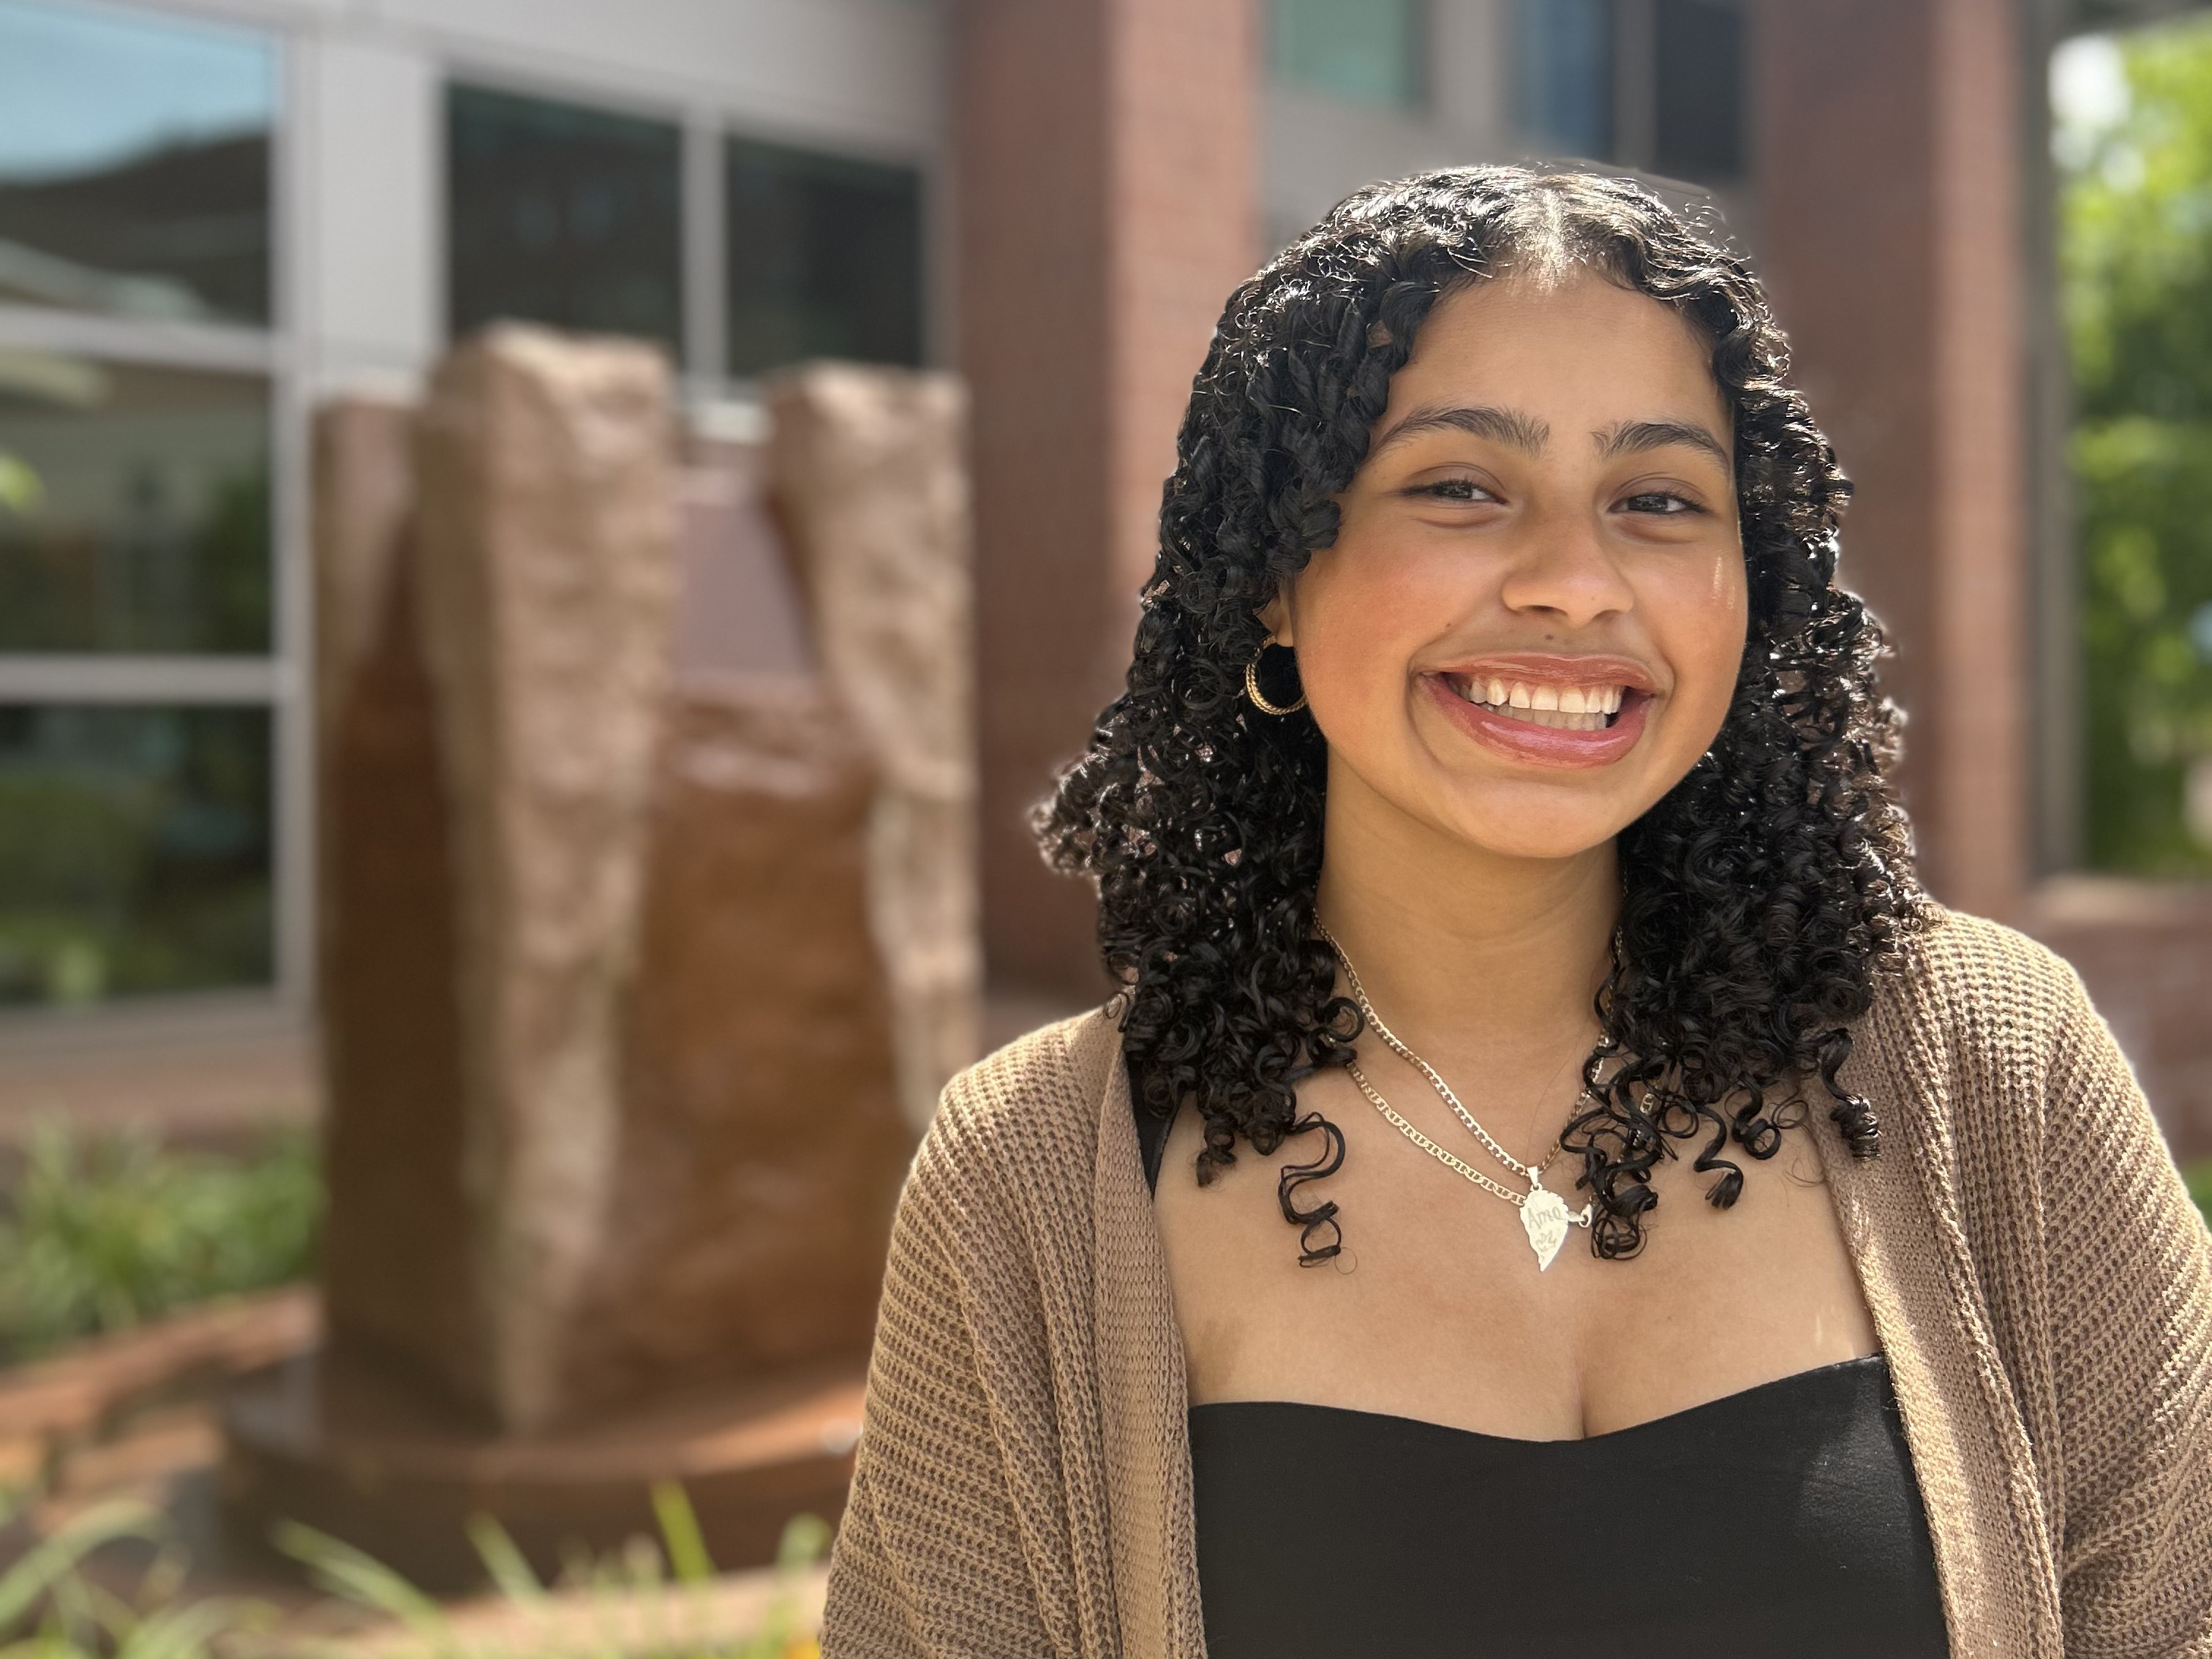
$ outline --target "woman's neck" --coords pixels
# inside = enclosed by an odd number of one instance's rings
[[[1447,1070],[1478,1063],[1537,1064],[1595,1037],[1592,999],[1606,974],[1620,896],[1617,859],[1610,841],[1566,860],[1516,858],[1485,850],[1410,817],[1370,795],[1358,783],[1341,790],[1332,781],[1318,914],[1355,965],[1375,1007],[1407,1042]]]

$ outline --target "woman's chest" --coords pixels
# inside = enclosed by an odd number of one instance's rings
[[[1876,1351],[1873,1326],[1808,1132],[1793,1132],[1775,1159],[1749,1165],[1738,1205],[1717,1212],[1701,1196],[1709,1182],[1681,1163],[1662,1169],[1644,1254],[1627,1262],[1594,1259],[1586,1231],[1574,1230],[1548,1267],[1540,1267],[1518,1209],[1387,1131],[1336,1109],[1347,1144],[1341,1171],[1299,1192],[1300,1202],[1336,1201],[1346,1248],[1338,1261],[1303,1268],[1276,1194],[1280,1165],[1312,1154],[1296,1142],[1270,1160],[1244,1152],[1235,1167],[1202,1190],[1189,1177],[1197,1126],[1180,1122],[1167,1150],[1156,1207],[1195,1404],[1229,1400],[1283,1400],[1351,1407],[1525,1439],[1572,1439],[1631,1426],[1782,1377]],[[1580,1208],[1571,1171],[1560,1163],[1549,1181]],[[1499,1169],[1500,1185],[1525,1191],[1527,1183]]]

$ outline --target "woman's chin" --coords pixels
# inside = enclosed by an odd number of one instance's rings
[[[1612,798],[1561,800],[1558,792],[1515,787],[1468,789],[1462,780],[1443,802],[1419,813],[1449,840],[1474,854],[1516,861],[1570,863],[1610,847],[1622,830],[1649,809]]]

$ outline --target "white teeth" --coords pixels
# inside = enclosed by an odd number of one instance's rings
[[[1589,731],[1603,730],[1623,705],[1626,688],[1618,685],[1580,687],[1504,681],[1502,678],[1492,677],[1455,683],[1462,699],[1500,714],[1551,728]]]

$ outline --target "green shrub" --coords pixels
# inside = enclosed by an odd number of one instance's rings
[[[2184,1170],[2192,1198],[2209,1222],[2212,1224],[2212,1159],[2196,1161]]]
[[[244,1653],[351,1655],[361,1650],[345,1639],[241,1640],[271,1632],[276,1609],[258,1601],[191,1595],[172,1521],[135,1501],[103,1504],[40,1537],[0,1572],[0,1659],[210,1659]],[[604,1659],[819,1659],[818,1648],[800,1609],[801,1577],[826,1549],[830,1529],[813,1515],[796,1516],[785,1528],[778,1560],[776,1592],[750,1633],[701,1643],[676,1636],[682,1596],[714,1578],[694,1512],[680,1486],[669,1481],[652,1492],[662,1540],[640,1539],[606,1559],[579,1559],[559,1588],[592,1592],[580,1601],[556,1602],[498,1524],[480,1516],[469,1528],[490,1577],[508,1601],[562,1625],[559,1650]],[[363,1553],[307,1528],[287,1522],[276,1531],[279,1546],[305,1565],[324,1590],[400,1626],[414,1638],[424,1659],[489,1659],[471,1645],[439,1603]],[[152,1561],[125,1594],[84,1570],[88,1557],[118,1542],[156,1547]],[[617,1601],[641,1604],[647,1617],[621,1622],[609,1619]],[[18,1518],[18,1512],[0,1502],[0,1528]],[[498,1655],[519,1650],[501,1641]],[[577,1632],[580,1618],[597,1628]]]
[[[815,1515],[800,1514],[787,1522],[776,1562],[777,1592],[757,1628],[743,1638],[701,1644],[665,1636],[641,1647],[603,1626],[582,1642],[573,1621],[588,1614],[574,1601],[557,1604],[505,1529],[488,1516],[472,1518],[468,1533],[495,1587],[509,1605],[567,1625],[562,1651],[588,1650],[603,1659],[819,1659],[818,1645],[798,1612],[799,1578],[821,1559],[830,1540],[830,1528]],[[603,1614],[617,1601],[639,1604],[657,1615],[640,1622],[667,1632],[684,1592],[708,1584],[715,1576],[694,1510],[680,1483],[664,1480],[651,1490],[661,1539],[633,1538],[627,1547],[604,1557],[576,1554],[553,1589],[590,1593],[585,1605]],[[374,1557],[308,1527],[284,1522],[274,1532],[276,1547],[306,1566],[319,1588],[406,1628],[429,1659],[472,1659],[471,1650],[438,1603]]]
[[[0,1211],[0,1358],[21,1358],[78,1335],[123,1328],[172,1309],[211,1297],[264,1288],[301,1278],[311,1269],[323,1198],[313,1140],[301,1131],[277,1134],[253,1156],[240,1159],[163,1149],[144,1133],[82,1134],[50,1122],[33,1132],[20,1182]]]
[[[272,1610],[258,1603],[228,1597],[188,1598],[180,1594],[184,1565],[167,1519],[136,1502],[116,1502],[97,1506],[33,1543],[0,1574],[0,1659],[214,1659],[222,1639],[267,1628]],[[86,1559],[108,1545],[126,1540],[161,1547],[131,1595],[122,1595],[82,1571]],[[15,1517],[0,1505],[0,1526]]]

